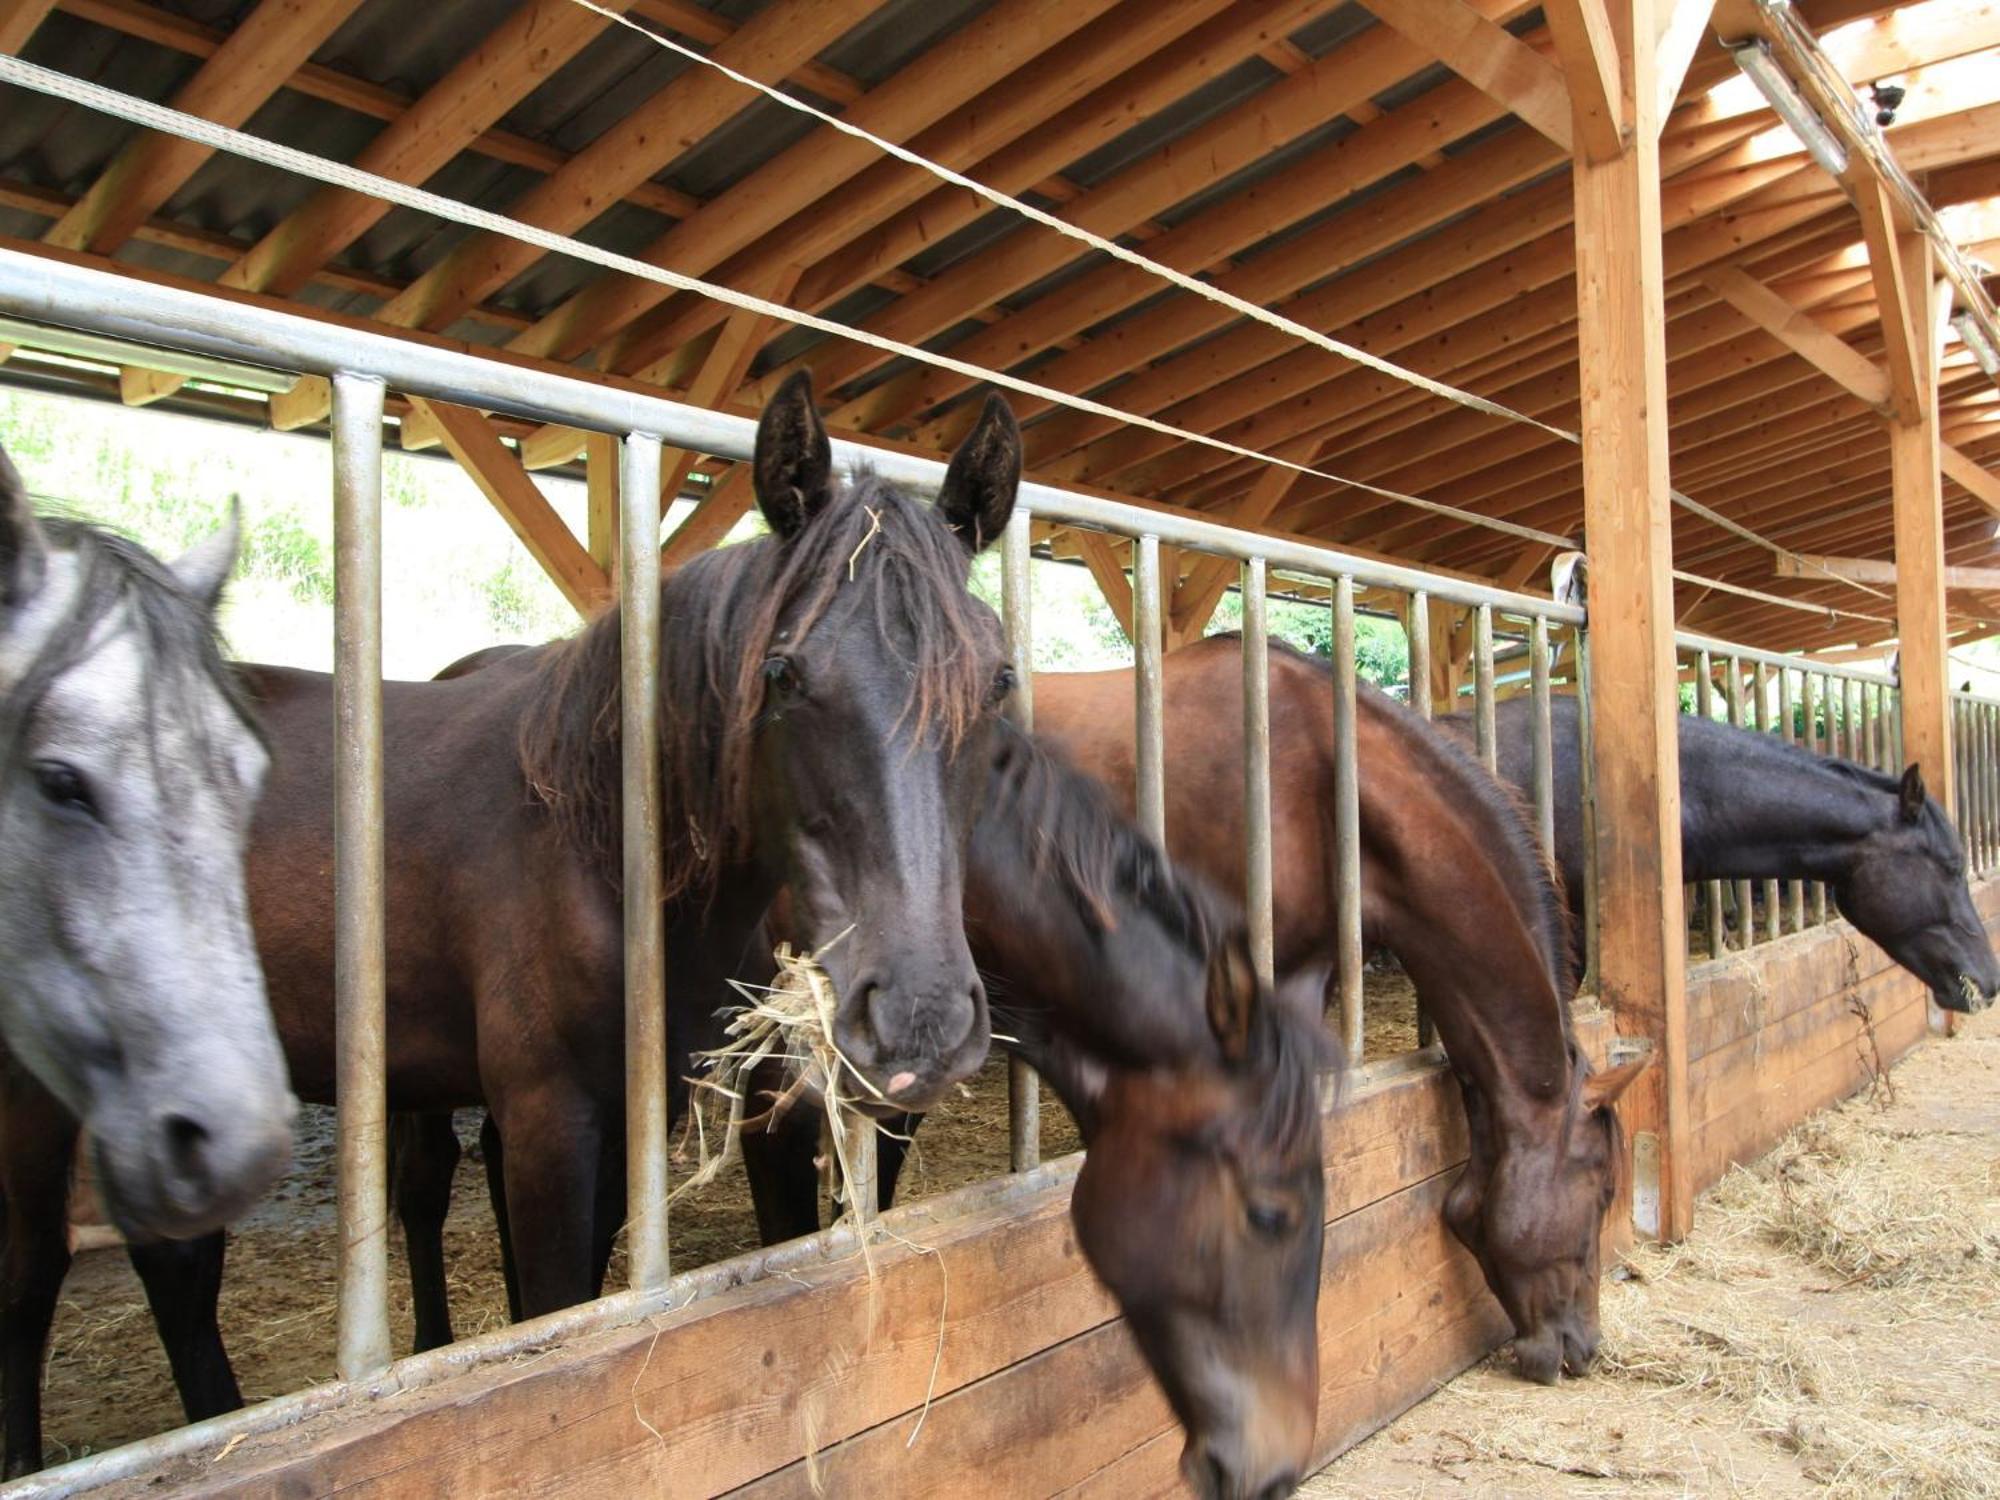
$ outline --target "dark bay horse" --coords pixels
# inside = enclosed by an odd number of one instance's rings
[[[1019,479],[1019,430],[997,397],[953,459],[934,508],[866,475],[838,484],[826,432],[803,379],[775,396],[759,426],[752,473],[770,536],[695,559],[666,582],[661,606],[663,853],[668,922],[671,1078],[684,1079],[689,1051],[721,1039],[714,1013],[775,890],[798,891],[803,939],[817,946],[852,928],[828,962],[843,998],[835,1029],[846,1058],[890,1098],[926,1099],[981,1066],[989,1043],[984,996],[962,932],[962,854],[994,754],[988,737],[1009,684],[997,620],[966,588],[971,557],[1004,527]],[[574,638],[451,682],[384,684],[389,1101],[403,1111],[485,1104],[506,1136],[510,1236],[523,1314],[543,1313],[594,1297],[623,1208],[623,952],[619,868],[619,623],[614,611]],[[249,667],[241,674],[263,716],[274,760],[250,844],[251,914],[293,1086],[308,1100],[333,1100],[330,681],[323,674]],[[5,1381],[10,1468],[39,1462],[38,1366],[63,1262],[68,1155],[76,1127],[51,1128],[43,1101],[0,1094],[0,1165],[9,1213]],[[236,1403],[218,1341],[194,1353],[206,1402]],[[176,1303],[174,1318],[213,1330],[213,1276],[205,1308]]]
[[[1568,947],[1560,893],[1512,797],[1453,741],[1373,689],[1357,694],[1364,939],[1398,955],[1435,1023],[1466,1101],[1471,1160],[1446,1202],[1448,1224],[1473,1253],[1515,1327],[1518,1367],[1537,1381],[1587,1370],[1597,1347],[1600,1224],[1615,1194],[1625,1144],[1612,1104],[1646,1064],[1643,1060],[1594,1074],[1570,1033]],[[1333,822],[1333,686],[1328,666],[1275,645],[1269,654],[1275,942],[1278,974],[1322,979],[1337,971]],[[1220,636],[1167,655],[1163,664],[1168,846],[1176,859],[1233,892],[1244,883],[1241,641]],[[1037,673],[1034,684],[1036,729],[1132,806],[1135,782],[1133,673]]]
[[[1982,1009],[2000,989],[2000,966],[1969,892],[1963,843],[1942,807],[1927,793],[1914,763],[1898,778],[1785,743],[1780,737],[1696,716],[1679,718],[1683,868],[1687,881],[1805,879],[1826,882],[1842,915],[1925,985],[1940,1008],[1961,1011]],[[1560,695],[1551,701],[1556,857],[1580,921],[1584,871],[1577,701]],[[1497,766],[1502,777],[1525,790],[1532,780],[1532,704],[1516,698],[1496,708]],[[1469,740],[1473,733],[1469,720],[1456,715],[1448,722]]]
[[[243,848],[268,759],[262,741],[217,649],[215,611],[238,548],[236,520],[170,565],[117,535],[77,521],[37,518],[13,463],[0,452],[0,922],[0,1073],[52,1091],[69,1114],[89,1121],[98,1176],[112,1218],[132,1236],[202,1234],[242,1213],[286,1166],[293,1106],[255,952],[245,897]],[[3,1309],[10,1325],[22,1317],[20,1282],[7,1282]],[[18,1239],[28,1207],[5,1198],[7,1235]]]

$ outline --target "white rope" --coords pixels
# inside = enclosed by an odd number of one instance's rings
[[[1839,618],[1861,620],[1894,626],[1895,621],[1881,616],[1841,609],[1833,606],[1814,604],[1675,569],[1672,576],[1680,581],[1705,588],[1718,590],[1760,602],[1801,612],[1822,616],[1830,620]]]
[[[695,293],[736,308],[845,339],[1075,410],[1142,428],[1220,452],[1278,466],[1425,511],[1526,539],[1566,548],[1576,545],[1570,538],[1372,484],[1187,429],[882,336],[608,250],[382,176],[255,136],[7,55],[0,55],[0,79],[48,96],[89,107],[136,124],[335,186],[677,290]]]

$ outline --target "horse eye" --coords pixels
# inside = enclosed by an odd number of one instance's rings
[[[1251,1203],[1246,1208],[1247,1221],[1253,1230],[1266,1237],[1277,1238],[1287,1233],[1291,1226],[1291,1215],[1284,1207],[1267,1204]]]
[[[88,784],[80,772],[68,764],[54,761],[37,761],[32,768],[38,790],[49,803],[64,809],[95,815],[97,808]]]
[[[1000,703],[1013,693],[1018,684],[1017,674],[1011,666],[1003,665],[996,671],[990,694],[989,701],[994,704]]]
[[[788,658],[781,656],[772,656],[765,661],[762,671],[767,684],[780,693],[788,695],[796,694],[800,687],[800,681],[796,668]]]

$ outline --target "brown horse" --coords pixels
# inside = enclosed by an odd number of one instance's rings
[[[1571,1035],[1565,1001],[1572,990],[1561,896],[1510,794],[1449,739],[1374,690],[1361,691],[1357,716],[1364,939],[1398,955],[1435,1023],[1465,1097],[1472,1157],[1446,1204],[1449,1226],[1474,1254],[1515,1327],[1518,1368],[1537,1381],[1586,1370],[1598,1344],[1599,1235],[1625,1149],[1612,1103],[1645,1065],[1637,1062],[1594,1075]],[[1283,647],[1269,654],[1274,908],[1277,968],[1281,976],[1337,973],[1333,831],[1334,697],[1328,667]],[[1173,653],[1164,662],[1167,834],[1175,858],[1232,891],[1244,888],[1241,642],[1218,637]],[[1126,807],[1134,799],[1134,691],[1129,670],[1080,674],[1036,674],[1036,730],[1110,785]]]
[[[991,764],[995,710],[1011,684],[995,617],[966,590],[971,556],[1004,527],[1019,477],[1019,431],[997,397],[951,463],[935,508],[865,475],[842,487],[807,383],[788,381],[760,422],[753,471],[770,536],[694,560],[666,583],[661,601],[663,850],[668,926],[671,1077],[685,1077],[689,1051],[720,1040],[714,1013],[773,892],[800,892],[801,938],[815,945],[853,929],[828,960],[842,996],[836,1035],[849,1062],[890,1098],[926,1099],[980,1067],[989,1044],[984,995],[963,936],[962,853]],[[593,1297],[622,1210],[623,958],[619,855],[619,621],[614,611],[576,637],[457,681],[384,685],[389,1093],[392,1108],[430,1111],[484,1103],[511,1144],[505,1167],[522,1312],[536,1315]],[[275,760],[252,832],[248,881],[260,957],[295,1091],[311,1101],[333,1100],[330,678],[315,673],[245,667]],[[7,1208],[5,1391],[10,1473],[39,1462],[38,1369],[66,1255],[64,1205],[75,1127],[12,1074],[0,1086],[0,1186]],[[235,1398],[219,1344],[200,1354],[208,1399]],[[174,1315],[213,1325],[210,1306]]]

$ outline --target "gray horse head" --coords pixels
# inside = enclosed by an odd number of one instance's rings
[[[81,523],[35,517],[14,466],[0,453],[0,918],[0,1029],[8,1051],[74,1112],[94,1139],[100,1186],[120,1227],[139,1235],[194,1236],[239,1216],[287,1165],[293,1104],[248,919],[243,856],[268,757],[223,665],[215,640],[214,609],[237,552],[236,520],[169,566],[129,542]]]

